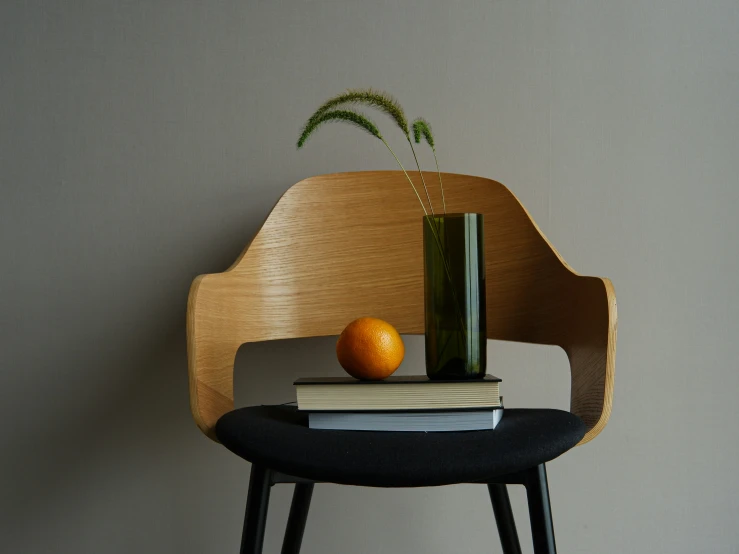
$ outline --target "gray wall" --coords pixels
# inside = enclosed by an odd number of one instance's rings
[[[226,269],[284,189],[305,176],[331,172],[394,167],[383,146],[350,129],[327,128],[300,153],[293,148],[299,126],[320,101],[346,87],[370,85],[396,93],[411,116],[425,115],[435,124],[442,169],[496,178],[514,190],[568,262],[583,273],[611,276],[618,293],[620,318],[615,405],[612,420],[600,438],[550,464],[550,477],[558,542],[562,552],[738,552],[739,538],[738,315],[739,11],[735,1],[591,1],[367,2],[5,1],[0,6],[0,410],[0,535],[5,552],[176,553],[237,551],[249,466],[202,436],[189,416],[184,331],[185,296],[195,275]],[[485,488],[466,486],[401,492],[323,486],[317,489],[303,548],[305,553],[498,552],[499,548]],[[294,376],[338,371],[331,338],[249,346],[238,354],[237,393],[239,404],[290,401]],[[550,348],[490,343],[491,370],[503,378],[507,406],[568,406],[568,366],[563,352]],[[277,552],[291,491],[287,485],[274,491],[265,552]],[[525,547],[530,547],[523,491],[514,488],[513,501]],[[404,372],[420,371],[422,360],[419,337],[411,337]],[[395,144],[403,144],[384,119],[381,123]]]

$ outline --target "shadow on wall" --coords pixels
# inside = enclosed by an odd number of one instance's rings
[[[67,322],[59,317],[57,304],[45,306],[46,313],[34,315],[39,334],[51,338],[29,353],[16,386],[13,421],[4,432],[1,468],[6,479],[0,501],[3,515],[0,533],[10,545],[30,551],[62,541],[78,544],[111,535],[120,537],[109,546],[116,551],[141,544],[163,522],[139,521],[152,513],[151,506],[137,513],[144,503],[162,504],[163,521],[180,521],[176,531],[164,533],[174,552],[179,545],[190,551],[207,538],[202,531],[182,524],[194,519],[192,496],[209,487],[197,470],[210,458],[223,449],[201,448],[207,441],[197,429],[189,413],[185,329],[186,300],[191,280],[198,274],[226,270],[261,224],[262,215],[222,224],[210,232],[174,230],[147,245],[137,244],[127,258],[114,251],[98,263],[117,276],[104,296],[84,293],[94,287],[100,290],[102,277],[92,268],[84,278],[90,282],[60,282],[51,294],[65,304],[74,302],[96,306],[66,314]],[[16,340],[8,359],[21,359],[29,345]],[[248,467],[239,465],[244,488]],[[147,258],[156,262],[142,271],[142,261]],[[130,514],[130,519],[121,520],[121,509]],[[24,331],[19,331],[17,336],[29,342]],[[110,514],[104,526],[98,524]]]

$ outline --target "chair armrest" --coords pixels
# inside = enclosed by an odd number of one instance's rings
[[[571,297],[573,301],[569,324],[560,344],[568,355],[571,368],[571,406],[570,411],[582,419],[586,425],[587,431],[579,445],[590,441],[602,431],[609,419],[612,407],[614,382],[617,329],[617,308],[614,288],[609,279],[577,276],[572,282]]]
[[[234,312],[228,306],[229,298],[224,293],[223,285],[229,281],[229,273],[202,275],[195,279],[191,287],[188,300],[187,321],[188,367],[191,411],[197,425],[208,437],[217,442],[215,426],[219,418],[224,414],[234,409],[233,376],[235,357],[241,343],[235,335]]]

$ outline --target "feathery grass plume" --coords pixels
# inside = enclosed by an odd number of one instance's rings
[[[364,130],[373,136],[381,140],[393,156],[405,174],[426,215],[427,211],[414,184],[399,159],[380,133],[376,125],[367,117],[360,113],[349,110],[332,110],[330,111],[325,111],[320,114],[315,113],[304,126],[297,143],[297,147],[301,148],[312,134],[320,127],[324,124],[333,121],[342,121],[353,125]]]
[[[320,117],[321,114],[338,106],[345,104],[361,104],[378,109],[389,115],[408,138],[409,132],[408,123],[404,111],[396,99],[387,93],[368,88],[366,89],[349,89],[345,92],[329,99],[317,109],[313,116],[309,119],[307,125],[309,125],[314,118]]]
[[[397,100],[391,95],[383,91],[377,91],[371,88],[364,89],[351,89],[328,100],[321,105],[306,123],[306,127],[310,126],[314,120],[320,119],[321,115],[332,109],[344,104],[361,104],[378,109],[393,119],[405,136],[411,148],[422,182],[432,214],[434,213],[427,187],[410,136],[408,123],[403,109]]]
[[[415,143],[419,144],[422,136],[424,137],[431,148],[435,147],[433,134],[430,125],[426,119],[420,117],[413,121],[412,125]]]
[[[304,127],[297,143],[297,147],[301,148],[307,140],[319,127],[328,122],[333,121],[343,121],[366,131],[370,134],[382,140],[382,137],[376,125],[368,118],[363,114],[347,110],[336,110],[332,111],[325,111],[318,117],[313,117],[308,121]]]
[[[446,213],[446,209],[443,186],[437,158],[435,150],[435,146],[433,134],[430,123],[426,120],[422,118],[418,118],[413,121],[412,127],[415,143],[420,143],[422,137],[424,138],[431,148],[434,156],[441,190],[444,213]]]

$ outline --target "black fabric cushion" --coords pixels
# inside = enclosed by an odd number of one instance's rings
[[[416,432],[387,432],[310,430],[307,426],[307,416],[288,406],[259,406],[237,409],[222,416],[216,425],[216,435],[223,445],[246,460],[289,475],[320,481],[362,486],[397,487],[434,486],[465,482],[483,482],[487,479],[525,469],[553,459],[576,445],[585,434],[585,426],[579,418],[565,411],[546,409],[507,409],[497,429],[489,431],[420,433]]]

